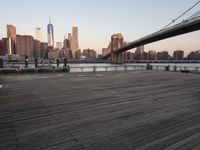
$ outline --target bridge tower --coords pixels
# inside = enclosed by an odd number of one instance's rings
[[[117,64],[121,64],[123,63],[122,58],[122,52],[117,52],[115,51],[123,46],[123,37],[121,33],[119,33],[117,34],[112,35],[111,40],[111,59],[112,63]]]

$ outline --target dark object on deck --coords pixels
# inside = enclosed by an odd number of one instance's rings
[[[147,63],[146,68],[146,70],[152,70],[152,65],[149,64],[151,63]]]
[[[3,59],[0,58],[0,68],[3,68],[3,63],[4,63]]]
[[[169,65],[165,67],[165,71],[170,71],[170,66]]]
[[[65,72],[69,73],[70,72],[70,68],[68,64],[67,66],[63,68],[63,72]]]
[[[183,73],[189,73],[191,71],[187,70],[179,70]]]

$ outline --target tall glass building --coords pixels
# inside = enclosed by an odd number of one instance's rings
[[[48,46],[52,47],[53,49],[54,47],[54,33],[53,24],[51,24],[51,18],[49,18],[49,24],[47,26],[47,32],[48,42]]]

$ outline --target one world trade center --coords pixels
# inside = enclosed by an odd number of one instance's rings
[[[51,24],[51,18],[49,18],[49,24],[47,26],[47,32],[48,36],[47,34],[48,40],[48,46],[54,48],[54,33],[53,24]]]

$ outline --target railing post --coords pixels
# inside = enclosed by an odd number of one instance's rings
[[[127,67],[128,66],[124,65],[124,70],[127,71]]]
[[[198,67],[196,67],[196,73],[198,73]]]
[[[25,68],[28,68],[28,56],[25,56]]]
[[[64,58],[64,67],[67,67],[67,60],[68,59]]]
[[[105,71],[107,72],[107,68],[109,67],[105,67]]]
[[[117,71],[117,67],[115,65],[115,71]]]
[[[158,68],[160,67],[156,66],[156,69],[159,70]]]
[[[59,67],[59,59],[56,60],[57,64],[57,67]]]
[[[94,64],[93,68],[93,72],[96,72],[96,66]]]
[[[185,65],[184,69],[184,73],[186,73],[187,67]]]
[[[3,59],[0,59],[0,68],[4,68],[3,67],[4,62]]]
[[[38,67],[38,60],[39,59],[35,58],[35,67],[36,71]]]
[[[178,71],[177,70],[177,66],[175,64],[174,68],[174,72]]]

